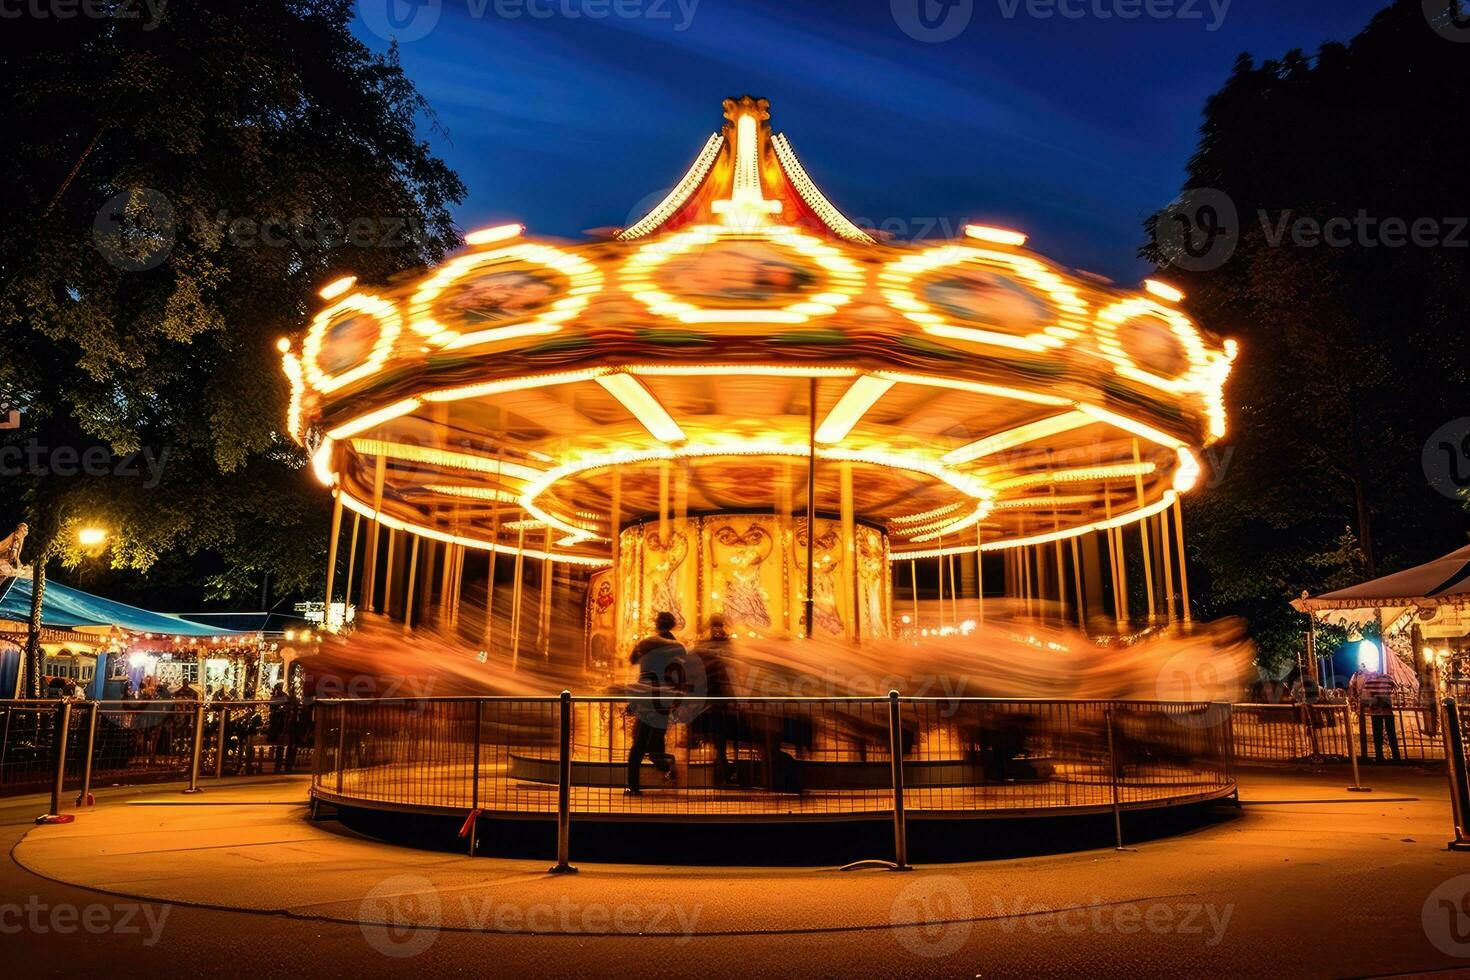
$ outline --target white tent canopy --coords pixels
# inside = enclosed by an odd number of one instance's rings
[[[1387,613],[1395,608],[1410,607],[1426,610],[1443,605],[1470,605],[1470,546],[1465,546],[1438,559],[1346,588],[1313,597],[1306,596],[1291,603],[1300,612],[1321,612],[1331,610],[1382,609]]]

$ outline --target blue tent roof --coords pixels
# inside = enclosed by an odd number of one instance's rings
[[[196,637],[226,635],[233,631],[193,622],[174,615],[152,612],[97,596],[53,582],[47,582],[42,603],[42,621],[44,626],[61,629],[115,626],[133,632]],[[8,585],[0,579],[0,618],[23,622],[29,620],[32,590],[29,578],[10,579]]]

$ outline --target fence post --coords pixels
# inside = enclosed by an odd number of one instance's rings
[[[483,700],[476,700],[474,707],[474,726],[471,797],[471,815],[468,836],[468,854],[474,856],[477,845],[477,830],[479,809],[479,790],[481,757],[481,735],[483,719]]]
[[[1116,751],[1112,708],[1106,708],[1105,712],[1111,793],[1111,801],[1115,827],[1115,850],[1120,851],[1128,850],[1124,847],[1121,823],[1121,813],[1119,783],[1119,770]]]
[[[578,870],[569,864],[570,796],[572,762],[571,747],[572,702],[570,690],[564,690],[560,696],[558,813],[557,822],[557,864],[549,870],[551,874],[574,873]]]
[[[82,781],[76,803],[78,807],[91,805],[93,801],[90,787],[93,769],[95,740],[99,707],[98,702],[94,701],[89,704],[86,741],[83,765]]]
[[[892,870],[901,871],[911,870],[907,857],[906,816],[905,812],[901,714],[898,690],[890,690],[888,697],[889,733],[891,764],[895,845],[895,864]]]
[[[1351,763],[1352,779],[1352,785],[1346,787],[1347,791],[1356,792],[1370,792],[1372,788],[1362,786],[1360,780],[1358,758],[1358,748],[1355,743],[1354,732],[1354,708],[1353,704],[1346,704],[1344,708],[1347,729],[1348,751]]]
[[[1470,850],[1470,797],[1470,783],[1468,783],[1463,738],[1458,715],[1458,707],[1453,698],[1445,698],[1442,703],[1443,715],[1441,726],[1445,751],[1447,775],[1450,783],[1450,796],[1455,837],[1447,846],[1453,850]]]
[[[191,765],[189,785],[183,792],[189,794],[201,792],[198,786],[200,770],[203,735],[205,718],[204,711],[204,705],[201,699],[195,706],[195,713]]]
[[[61,815],[61,797],[64,786],[66,754],[71,712],[71,701],[62,700],[57,706],[56,720],[53,735],[53,747],[55,751],[55,772],[50,801],[50,808],[47,814],[37,818],[36,823],[49,823],[70,822],[74,817]]]

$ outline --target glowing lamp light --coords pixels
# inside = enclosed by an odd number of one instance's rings
[[[1359,642],[1356,647],[1357,662],[1361,670],[1374,671],[1379,671],[1383,670],[1382,652],[1379,646],[1374,641],[1365,639]]]
[[[980,225],[965,225],[965,233],[969,237],[984,241],[1018,247],[1024,245],[1027,240],[1027,235],[1015,231]]]
[[[346,276],[329,283],[320,289],[319,294],[322,299],[331,300],[345,294],[356,282],[356,276]]]
[[[1145,290],[1149,293],[1168,302],[1178,303],[1184,299],[1184,294],[1174,286],[1158,280],[1146,279],[1143,284]]]
[[[85,527],[79,530],[77,537],[79,544],[86,548],[96,548],[104,544],[108,535],[107,530],[97,527]]]
[[[282,337],[278,339],[276,346],[277,350],[282,353],[288,353],[291,349],[291,340],[287,337]]]

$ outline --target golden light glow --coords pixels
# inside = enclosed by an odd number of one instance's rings
[[[323,299],[329,300],[334,299],[344,294],[356,284],[356,276],[345,276],[329,283],[319,290],[319,296]]]
[[[880,398],[894,386],[895,382],[870,376],[861,376],[851,385],[829,412],[815,432],[815,441],[824,444],[834,444],[843,441],[852,429]]]
[[[889,303],[932,335],[990,346],[1038,352],[1061,346],[1081,333],[1086,327],[1088,308],[1072,286],[1045,265],[1030,256],[958,244],[946,244],[904,257],[889,264],[879,275],[879,282]],[[952,323],[917,295],[912,284],[917,277],[937,270],[969,263],[1015,278],[1031,286],[1038,298],[1055,313],[1057,319],[1041,330],[1022,336]]]
[[[1178,463],[1173,480],[1173,489],[1179,493],[1187,493],[1195,487],[1201,472],[1201,468],[1193,453],[1188,449],[1182,446],[1177,449]]]
[[[92,548],[99,547],[105,543],[108,537],[108,532],[103,528],[92,526],[87,526],[80,529],[77,533],[78,543],[85,548]]]
[[[607,559],[544,551],[530,547],[522,549],[513,546],[450,534],[438,529],[404,521],[385,513],[377,517],[382,526],[398,531],[409,533],[426,539],[458,545],[470,549],[494,552],[509,555],[520,554],[531,560],[547,560],[591,568],[603,568],[611,564]],[[346,509],[370,519],[374,517],[372,508],[349,494],[340,493],[339,498]]]
[[[304,339],[301,359],[306,381],[319,392],[328,393],[376,374],[385,364],[402,329],[402,321],[397,309],[392,303],[374,295],[354,293],[321,311],[314,320]],[[319,360],[327,332],[337,323],[353,316],[365,316],[376,323],[377,335],[368,355],[356,366],[335,374],[323,369]]]
[[[736,120],[734,180],[730,199],[712,201],[711,210],[720,216],[727,227],[744,232],[751,232],[767,224],[771,215],[780,215],[782,208],[780,201],[765,199],[762,194],[759,172],[757,121],[749,112],[740,114]]]
[[[528,481],[540,478],[546,471],[515,462],[497,459],[485,456],[430,447],[379,440],[356,438],[351,440],[353,451],[362,454],[422,463],[444,468],[483,473],[493,473],[506,478]]]
[[[289,380],[290,392],[286,424],[288,434],[298,443],[304,443],[303,418],[305,387],[302,365],[300,359],[292,353],[286,352],[283,356],[283,370]]]
[[[1073,411],[1027,423],[1002,432],[991,435],[951,451],[942,458],[945,463],[957,465],[1002,452],[1034,441],[1074,430],[1093,423],[1096,419],[1079,411]]]
[[[1143,284],[1146,291],[1155,296],[1173,303],[1181,302],[1184,298],[1184,294],[1172,285],[1155,279],[1146,279]]]
[[[465,239],[466,244],[473,246],[489,244],[520,236],[524,231],[524,226],[518,223],[509,223],[480,230],[466,234]]]
[[[1084,403],[1078,403],[1078,411],[1098,421],[1107,423],[1132,434],[1169,448],[1178,448],[1184,445],[1181,440],[1149,425],[1100,407]]]
[[[1172,505],[1177,496],[1173,490],[1167,490],[1161,499],[1153,504],[1106,519],[1079,526],[1022,538],[1015,538],[985,543],[979,547],[982,552],[1002,551],[1020,547],[1039,545],[1081,536],[1096,531],[1127,526],[1162,512]],[[961,545],[953,547],[907,551],[892,551],[889,559],[894,562],[954,555],[974,554],[977,549],[975,545]]]
[[[1111,361],[1120,375],[1175,395],[1196,394],[1202,399],[1209,420],[1211,435],[1217,438],[1224,435],[1225,417],[1222,391],[1237,349],[1233,341],[1226,341],[1223,352],[1208,349],[1193,322],[1181,312],[1163,306],[1145,297],[1136,297],[1120,301],[1100,311],[1095,322],[1099,351]],[[1154,318],[1166,324],[1178,342],[1188,367],[1176,377],[1167,377],[1141,367],[1123,345],[1120,330],[1123,325],[1140,318]]]
[[[654,278],[659,268],[674,257],[724,241],[740,241],[750,236],[737,230],[711,225],[699,225],[644,246],[626,261],[621,270],[622,289],[643,304],[652,313],[687,323],[800,323],[834,313],[865,287],[864,271],[834,246],[789,226],[769,226],[761,229],[761,240],[790,250],[821,267],[828,278],[817,296],[778,308],[733,308],[707,307],[681,300],[659,288]]]
[[[311,467],[314,475],[319,482],[328,487],[336,486],[337,478],[332,466],[335,443],[330,437],[325,437],[311,458]]]
[[[416,410],[422,403],[416,398],[409,398],[369,413],[328,431],[329,438],[339,441],[376,427],[381,424]]]
[[[1150,462],[1128,463],[1068,468],[1036,472],[998,481],[994,485],[996,491],[1011,491],[1039,485],[1103,481],[1151,475],[1156,469],[1156,463]]]
[[[1022,233],[1005,229],[973,224],[965,225],[965,233],[969,237],[984,241],[1000,244],[1022,247],[1027,241],[1027,236]]]
[[[409,327],[430,344],[441,348],[460,349],[524,337],[558,332],[564,322],[573,318],[587,306],[590,295],[601,289],[602,276],[595,266],[579,256],[548,245],[521,243],[487,251],[464,254],[446,263],[425,280],[409,302]],[[565,296],[524,321],[466,333],[446,325],[435,318],[433,311],[435,301],[444,291],[475,274],[498,265],[524,263],[544,268],[568,284]]]
[[[685,434],[663,406],[643,384],[630,375],[621,373],[598,376],[596,381],[612,395],[659,441],[668,443],[685,441]]]

